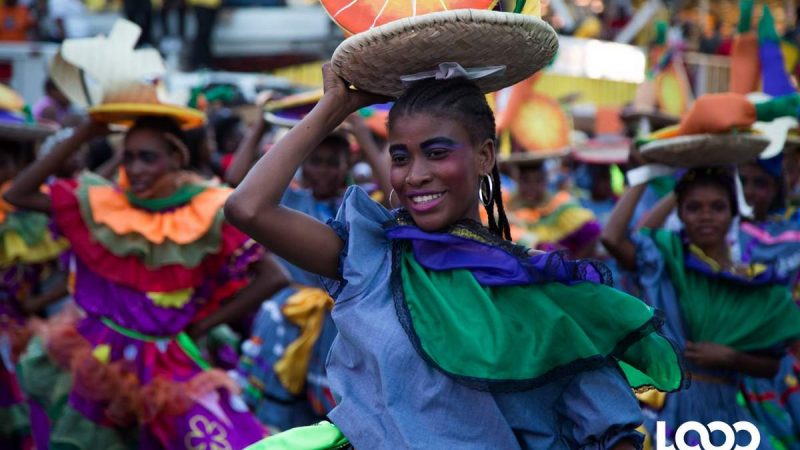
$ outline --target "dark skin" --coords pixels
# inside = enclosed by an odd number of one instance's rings
[[[14,178],[14,177],[18,171],[18,166],[11,152],[4,151],[0,151],[0,185]]]
[[[518,169],[518,194],[520,199],[527,205],[534,207],[540,206],[546,202],[549,195],[547,181],[547,175],[542,165],[534,166],[523,166]]]
[[[319,143],[351,114],[362,107],[387,100],[364,92],[350,90],[345,83],[334,74],[327,63],[323,68],[325,94],[315,108],[256,164],[226,203],[225,212],[231,222],[282,257],[301,268],[334,279],[339,278],[339,256],[344,243],[331,228],[308,216],[280,205],[281,196],[288,187],[296,170]],[[407,208],[419,227],[428,231],[439,230],[461,219],[478,219],[477,189],[479,177],[489,172],[494,164],[494,147],[492,141],[476,143],[470,141],[468,131],[458,122],[420,114],[406,117],[396,123],[389,135],[391,160],[390,179],[399,201]],[[441,194],[433,205],[419,204],[419,191]],[[628,440],[615,445],[614,450],[635,449]]]
[[[756,163],[750,163],[739,166],[739,173],[743,188],[746,201],[753,209],[753,215],[756,222],[762,222],[766,220],[770,207],[782,187],[778,185],[778,181]]]
[[[344,243],[330,227],[304,214],[281,206],[279,201],[301,163],[321,141],[355,111],[371,104],[385,102],[385,98],[349,89],[326,65],[324,69],[325,94],[316,107],[256,164],[226,203],[225,212],[231,222],[279,255],[304,270],[335,279],[339,277],[339,255]],[[493,164],[493,144],[488,143],[478,146],[470,142],[462,142],[468,131],[455,121],[441,121],[435,126],[428,115],[407,117],[390,135],[390,146],[394,146],[390,179],[397,197],[403,206],[410,207],[414,196],[423,191],[444,195],[422,212],[419,205],[408,210],[421,229],[432,231],[441,229],[463,218],[478,218],[477,188],[479,176],[490,171]],[[446,138],[449,146],[454,143],[465,146],[458,151],[440,148],[444,141],[428,142],[435,138]],[[452,171],[460,166],[462,176],[453,184]],[[456,195],[467,191],[470,195]]]
[[[302,166],[303,182],[304,186],[311,190],[313,196],[318,200],[329,200],[338,197],[345,182],[348,170],[347,151],[330,145],[322,144],[305,160]]]
[[[122,163],[129,182],[132,193],[141,198],[163,198],[172,195],[175,191],[175,185],[171,181],[171,177],[182,165],[179,153],[173,150],[169,142],[161,137],[158,131],[147,129],[137,129],[127,134],[125,140],[125,147],[122,158]]]
[[[168,141],[160,136],[155,130],[140,129],[126,135],[123,162],[134,194],[158,199],[174,193],[175,185],[171,182],[180,167],[180,158],[170,146]],[[40,192],[39,187],[88,140],[108,134],[107,126],[90,120],[77,128],[73,136],[59,143],[49,155],[37,161],[22,172],[5,195],[5,200],[17,207],[47,213],[51,211],[50,197]],[[196,338],[204,334],[216,325],[231,322],[256,309],[263,300],[289,284],[289,279],[284,269],[270,256],[252,266],[252,281],[235,295],[225,301],[219,309],[204,319],[191,325],[188,330],[189,335]]]
[[[593,179],[591,193],[592,200],[597,201],[604,201],[613,198],[614,194],[611,182],[611,177],[610,168],[607,166],[602,166],[594,169],[593,172]]]
[[[732,207],[728,194],[724,188],[714,185],[698,184],[687,191],[682,202],[678,207],[678,213],[690,242],[697,246],[707,255],[723,267],[732,267],[732,262],[725,236],[733,220]],[[748,354],[723,345],[711,342],[687,342],[684,356],[690,361],[700,367],[712,369],[725,369],[756,377],[772,377],[777,373],[779,366],[779,359]],[[602,235],[601,240],[606,249],[625,270],[636,270],[636,248],[630,237],[628,229],[634,210],[646,188],[646,183],[631,188],[624,194],[615,207]],[[643,225],[647,227],[658,226],[669,213],[675,201],[673,196],[669,196],[657,206],[656,210],[647,217]]]

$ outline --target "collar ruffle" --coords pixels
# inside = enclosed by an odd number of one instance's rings
[[[96,223],[106,226],[119,235],[137,233],[152,243],[159,244],[169,240],[177,244],[189,244],[195,242],[208,232],[211,227],[222,213],[221,209],[231,192],[230,188],[214,187],[206,187],[198,189],[180,188],[173,197],[185,198],[185,203],[176,205],[168,199],[158,199],[161,203],[168,205],[166,209],[154,211],[135,206],[129,199],[125,192],[99,176],[86,172],[79,179],[78,197],[81,203],[87,203],[93,219]]]
[[[685,253],[684,264],[687,269],[698,272],[713,278],[729,281],[744,286],[760,286],[785,283],[789,280],[782,276],[771,266],[761,263],[737,264],[732,267],[724,268],[716,261],[704,253],[700,248],[693,244],[687,243]]]

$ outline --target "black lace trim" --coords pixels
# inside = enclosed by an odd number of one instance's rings
[[[439,366],[424,349],[419,338],[414,329],[412,318],[404,294],[401,269],[402,254],[408,248],[408,243],[400,241],[392,241],[392,267],[390,284],[397,317],[417,354],[432,367],[460,384],[475,390],[499,393],[519,392],[534,389],[564,378],[571,377],[581,373],[607,367],[619,367],[617,361],[630,346],[654,332],[661,334],[670,344],[678,357],[682,377],[682,381],[676,391],[688,387],[688,379],[684,374],[688,373],[674,343],[660,332],[664,324],[663,314],[657,313],[651,319],[619,341],[612,352],[607,356],[598,355],[586,358],[582,358],[552,369],[538,377],[527,379],[490,379],[466,376],[452,373]],[[643,386],[631,386],[634,390],[643,391],[655,388],[644,384]]]

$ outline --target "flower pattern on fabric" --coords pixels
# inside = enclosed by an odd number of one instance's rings
[[[223,427],[217,422],[200,415],[196,415],[190,419],[190,429],[185,438],[185,445],[188,450],[233,450],[228,440],[227,433]]]

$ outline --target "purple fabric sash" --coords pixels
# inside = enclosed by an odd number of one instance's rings
[[[387,236],[392,240],[404,240],[409,241],[416,260],[428,270],[441,271],[463,269],[470,270],[480,284],[486,286],[500,286],[523,285],[547,282],[559,282],[567,284],[582,282],[602,283],[610,285],[612,281],[610,272],[601,262],[585,260],[567,260],[561,252],[555,252],[529,255],[526,249],[495,237],[489,237],[483,232],[466,229],[466,233],[455,234],[451,232],[431,233],[423,231],[415,226],[397,224],[387,227]],[[474,235],[474,238],[464,236],[465,234]]]

